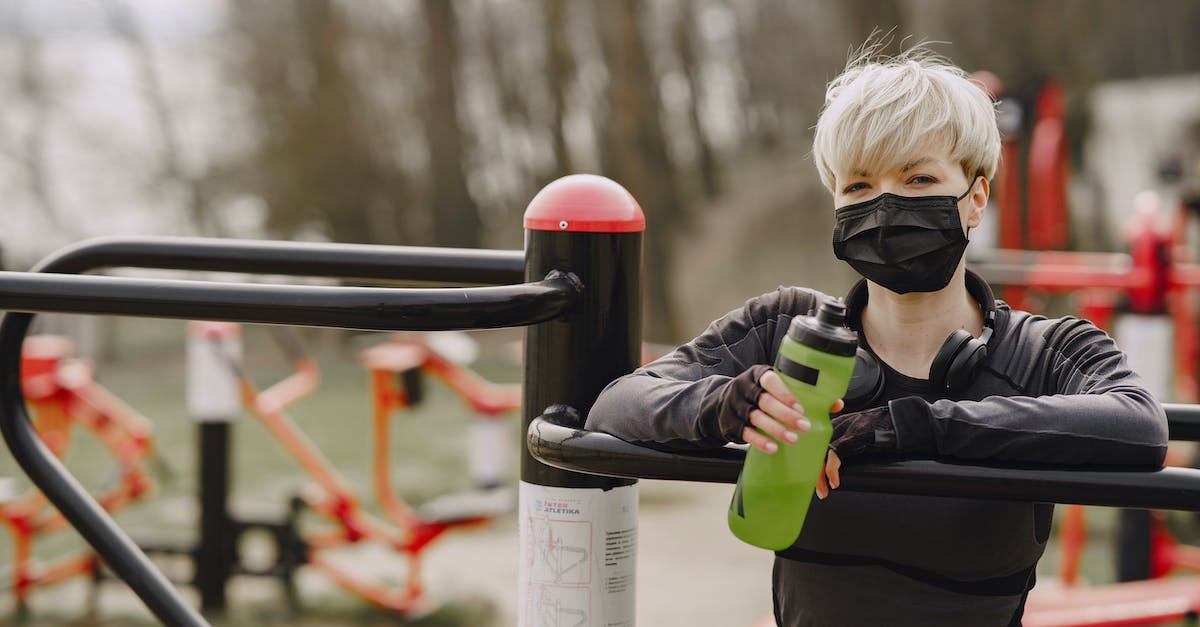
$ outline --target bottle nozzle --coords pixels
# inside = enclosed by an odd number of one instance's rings
[[[823,299],[818,309],[817,316],[818,320],[824,323],[839,327],[844,324],[846,313],[845,305],[841,299],[834,299]]]

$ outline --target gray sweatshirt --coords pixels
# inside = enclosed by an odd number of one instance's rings
[[[776,618],[781,626],[935,625],[1019,625],[1025,598],[1050,531],[1052,505],[835,491],[824,501],[814,499],[800,537],[792,548],[778,553],[773,578]],[[972,384],[952,398],[942,397],[924,380],[907,377],[883,364],[886,380],[884,397],[895,423],[898,452],[902,455],[1077,464],[1162,466],[1167,441],[1166,416],[1110,337],[1089,322],[1069,317],[1050,320],[998,304],[989,353]],[[751,300],[711,324],[703,334],[669,354],[608,385],[589,412],[586,427],[648,446],[692,449],[725,445],[715,410],[731,379],[755,364],[772,364],[793,316],[809,314],[819,293],[803,288],[782,288]],[[846,407],[847,413],[869,408]]]

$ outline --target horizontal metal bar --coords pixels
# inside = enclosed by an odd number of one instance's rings
[[[464,328],[468,326],[509,326],[556,316],[577,300],[579,286],[569,276],[552,276],[540,283],[516,285],[524,280],[524,252],[178,238],[105,238],[86,241],[56,252],[33,268],[41,273],[80,273],[108,267],[132,267],[475,284],[498,284],[506,287],[451,290],[370,290],[366,288],[289,288],[285,286],[239,285],[222,291],[222,284],[115,279],[100,277],[7,277],[12,293],[0,298],[0,309],[11,309],[0,321],[0,432],[21,468],[120,578],[125,581],[164,625],[186,627],[206,625],[204,619],[182,599],[172,585],[42,443],[29,418],[21,385],[21,346],[34,316],[24,311],[61,311],[317,325],[342,327],[349,318],[361,321],[358,328],[423,329]],[[413,322],[415,315],[440,316],[432,323]],[[219,299],[237,295],[233,306]],[[349,307],[351,312],[326,308]],[[47,284],[33,279],[56,279]]]
[[[1168,423],[1169,439],[1176,441],[1200,441],[1200,405],[1194,404],[1177,404],[1167,403],[1163,405]]]
[[[519,283],[524,280],[524,252],[520,250],[466,249],[400,246],[180,237],[107,237],[85,240],[59,250],[33,269],[42,272],[81,273],[105,268],[128,267],[206,271],[220,271],[301,276],[413,281],[461,284],[499,285]]]
[[[894,460],[843,465],[841,490],[997,500],[1009,500],[1121,507],[1200,511],[1200,470],[1172,468],[1149,471],[1052,466],[1025,466],[951,463],[931,460]],[[527,445],[532,455],[543,463],[568,470],[616,477],[735,483],[744,459],[744,450],[729,447],[701,453],[655,450],[625,442],[609,435],[558,424],[556,415],[548,414],[533,420],[527,433]]]
[[[10,272],[0,272],[0,310],[28,312],[53,312],[249,322],[377,330],[440,330],[523,326],[559,317],[577,302],[581,287],[569,276],[561,273],[539,282],[506,286],[419,289],[275,285]]]

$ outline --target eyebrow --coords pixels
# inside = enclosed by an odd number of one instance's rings
[[[936,161],[933,157],[925,156],[909,162],[903,165],[900,170],[902,172],[906,172],[910,170],[926,163]]]

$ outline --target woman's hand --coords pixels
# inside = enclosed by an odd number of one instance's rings
[[[797,441],[799,432],[807,431],[811,426],[804,414],[801,406],[777,374],[772,370],[768,370],[758,379],[763,391],[757,399],[756,407],[749,412],[749,425],[743,428],[741,435],[743,440],[752,446],[768,454],[777,452],[779,443],[787,445]],[[839,398],[829,410],[833,413],[840,411],[845,404]]]
[[[819,499],[827,498],[830,489],[837,489],[840,485],[840,469],[843,458],[849,458],[866,453],[894,453],[896,448],[895,427],[888,405],[872,409],[838,416],[832,419],[833,431],[824,471],[818,477],[815,492]]]
[[[815,488],[815,492],[818,498],[823,500],[827,497],[831,489],[837,489],[840,485],[840,475],[841,459],[835,450],[829,449],[825,466],[823,472],[819,473]]]

